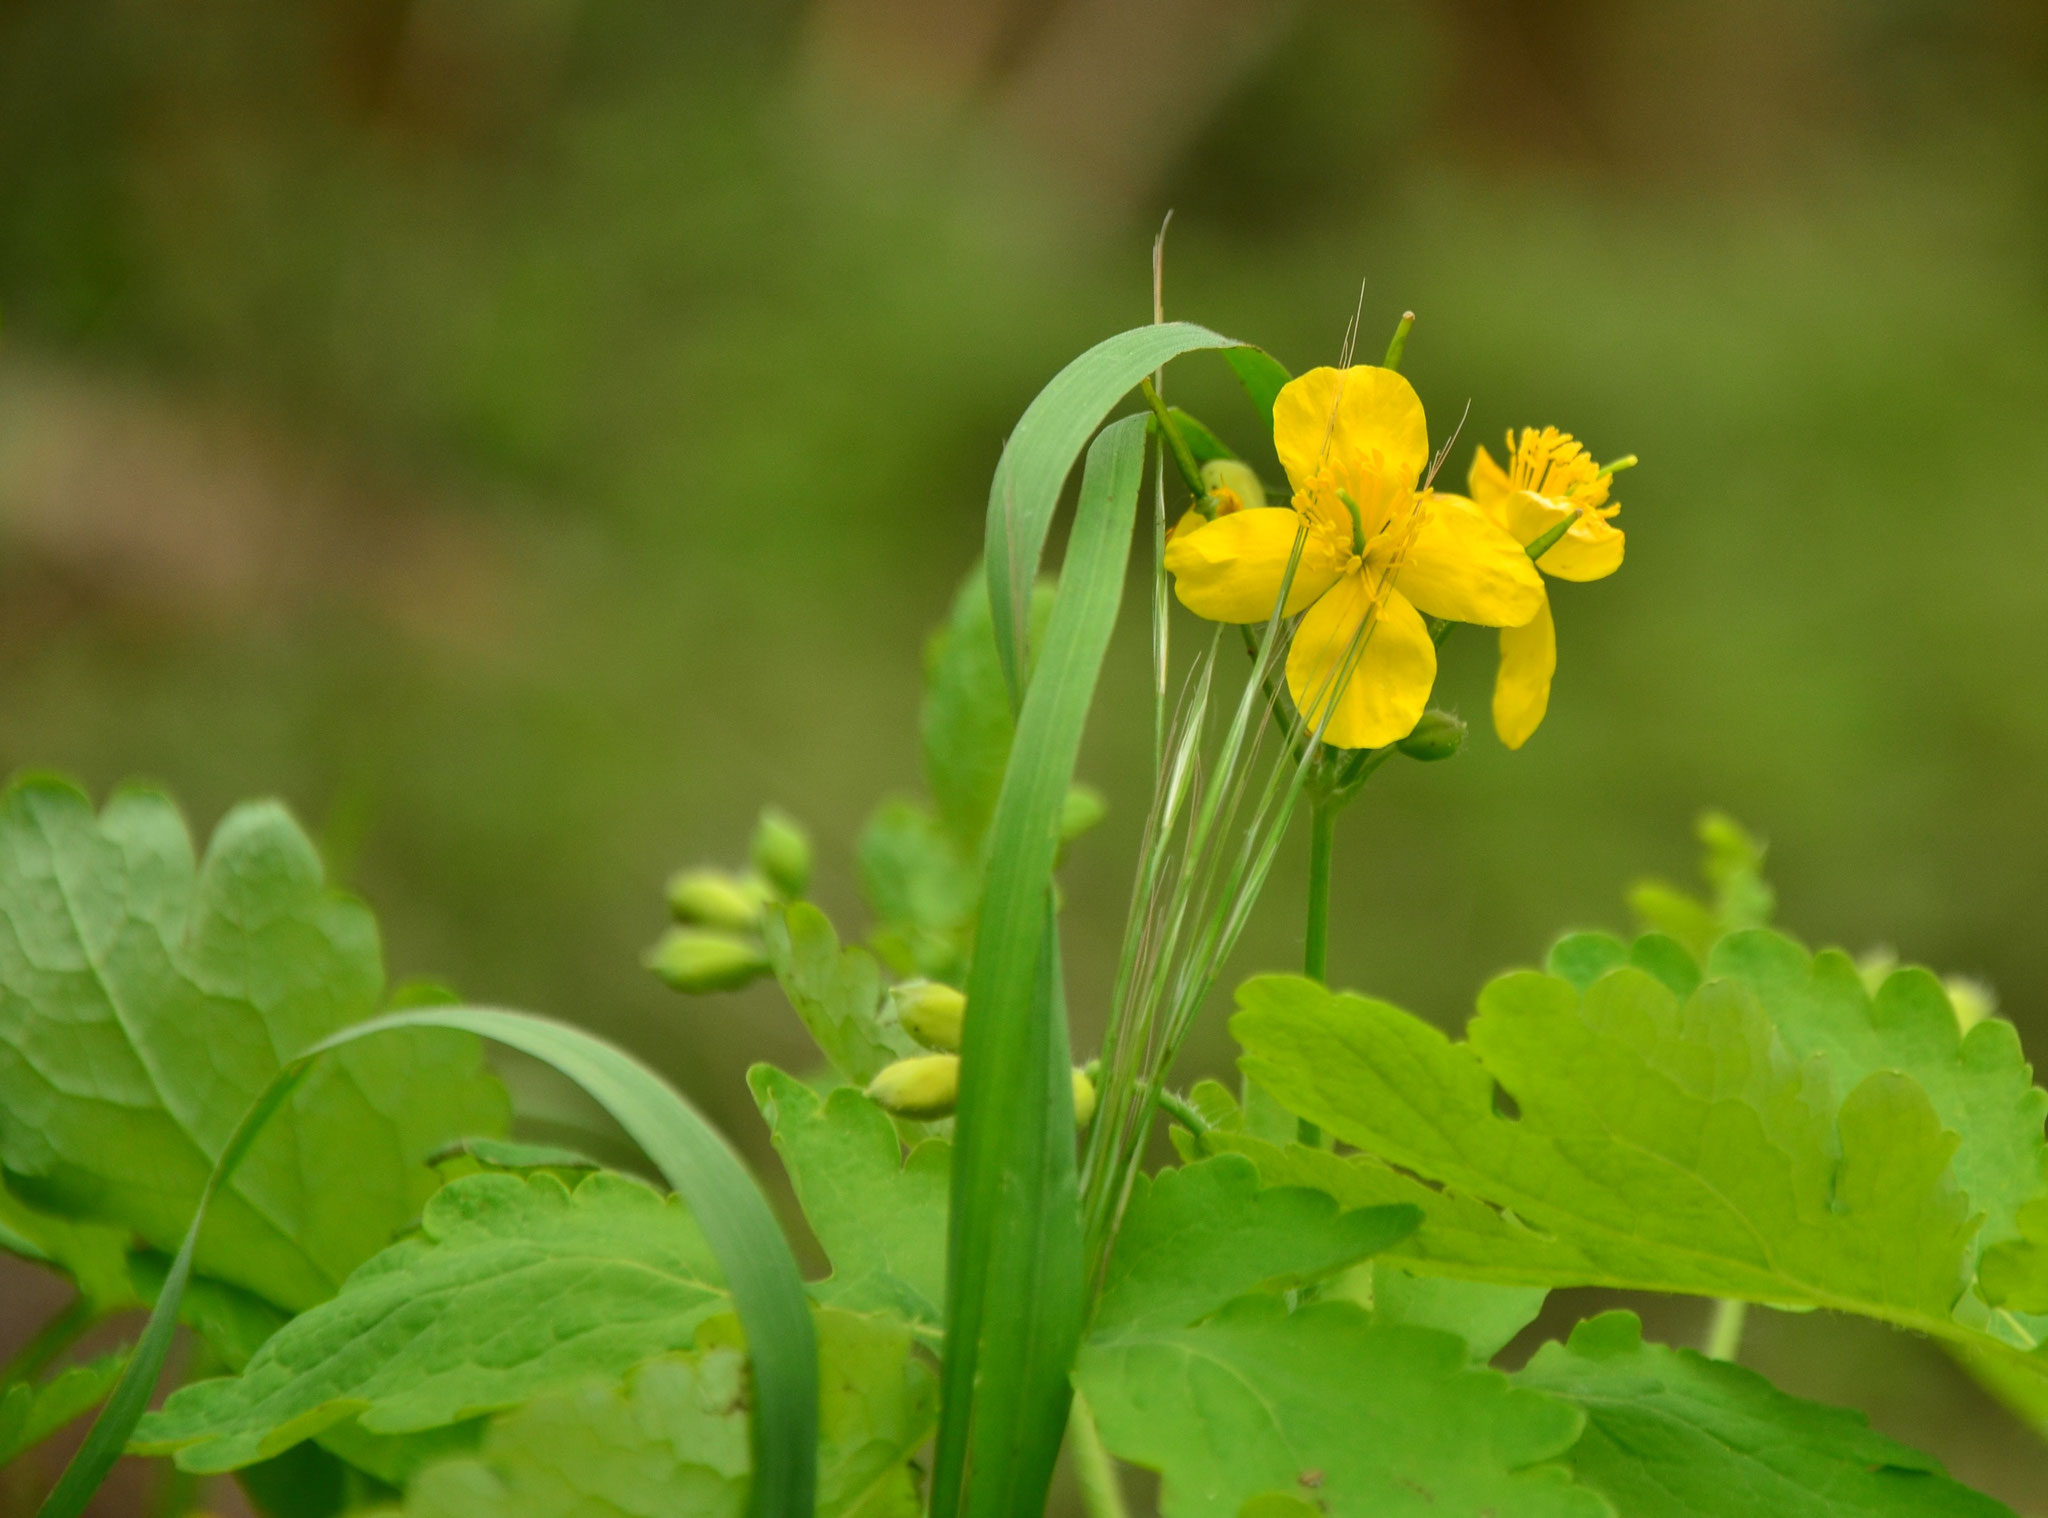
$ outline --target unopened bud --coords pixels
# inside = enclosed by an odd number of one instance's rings
[[[674,916],[682,922],[735,931],[746,931],[757,927],[771,894],[764,882],[754,877],[739,877],[717,869],[700,868],[681,871],[671,877],[666,888],[667,901]]]
[[[956,1053],[961,1046],[966,998],[958,989],[942,983],[927,981],[910,981],[895,987],[891,993],[899,1024],[918,1043],[935,1051]]]
[[[1417,760],[1431,762],[1450,758],[1458,752],[1465,738],[1467,724],[1455,714],[1432,708],[1425,712],[1409,735],[1399,740],[1397,746],[1402,754]]]
[[[959,1056],[943,1053],[905,1058],[882,1069],[866,1088],[866,1095],[894,1115],[915,1120],[928,1121],[951,1116],[957,1102],[959,1086]]]
[[[1235,501],[1237,509],[1258,509],[1268,505],[1263,486],[1255,470],[1238,459],[1216,458],[1203,463],[1200,468],[1201,478],[1208,492],[1220,500],[1226,494]],[[1226,514],[1226,510],[1219,506],[1218,514]]]
[[[1094,1083],[1083,1069],[1076,1067],[1072,1072],[1072,1086],[1074,1113],[1077,1127],[1086,1127],[1092,1120],[1097,1108],[1098,1096]]]
[[[756,868],[784,898],[794,900],[802,897],[809,883],[812,861],[811,845],[806,831],[789,815],[772,806],[762,810],[751,844],[751,858]]]
[[[767,973],[771,966],[760,943],[725,932],[676,927],[665,934],[646,954],[645,965],[675,990],[695,994],[736,989]]]

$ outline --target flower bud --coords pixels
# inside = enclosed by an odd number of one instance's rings
[[[1215,458],[1200,465],[1201,478],[1210,495],[1219,499],[1218,515],[1227,514],[1228,508],[1219,504],[1226,495],[1236,502],[1236,509],[1258,509],[1267,505],[1263,484],[1254,470],[1240,460]]]
[[[957,1053],[961,1045],[966,998],[958,989],[942,983],[922,980],[903,983],[891,991],[899,1025],[918,1043],[935,1051]]]
[[[941,1053],[900,1059],[879,1072],[866,1089],[866,1095],[895,1116],[927,1122],[952,1115],[958,1099],[959,1079],[959,1056]]]
[[[763,877],[786,899],[800,899],[808,886],[812,862],[811,845],[806,831],[787,814],[772,806],[762,810],[751,844],[752,861]]]
[[[689,928],[670,929],[648,952],[644,961],[647,967],[674,989],[691,994],[737,989],[768,972],[770,965],[762,944],[730,933]]]
[[[1446,759],[1456,754],[1462,745],[1466,732],[1466,723],[1455,714],[1432,708],[1425,712],[1411,733],[1398,741],[1397,746],[1404,755],[1420,761],[1431,762]]]
[[[670,879],[665,890],[669,907],[679,921],[743,933],[758,926],[770,893],[765,883],[755,877],[739,877],[717,869],[698,868],[680,871]]]
[[[1098,1097],[1094,1083],[1083,1069],[1077,1067],[1072,1070],[1073,1105],[1077,1127],[1086,1127],[1092,1120],[1097,1108]]]

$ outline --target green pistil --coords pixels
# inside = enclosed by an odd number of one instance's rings
[[[1349,513],[1352,524],[1352,544],[1354,554],[1363,557],[1365,550],[1365,537],[1362,525],[1362,514],[1359,506],[1347,491],[1340,488],[1336,492],[1338,497]]]
[[[1581,512],[1575,509],[1572,514],[1558,523],[1527,545],[1526,552],[1530,560],[1537,561],[1560,540],[1580,516]]]

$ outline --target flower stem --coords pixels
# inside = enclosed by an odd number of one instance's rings
[[[1069,1441],[1077,1477],[1089,1518],[1130,1518],[1113,1460],[1103,1443],[1098,1427],[1086,1399],[1077,1388],[1072,1401],[1069,1422]]]
[[[1313,979],[1324,982],[1327,972],[1328,926],[1332,860],[1337,807],[1326,799],[1319,799],[1311,805],[1309,889],[1303,972]],[[1299,1142],[1312,1147],[1321,1147],[1322,1135],[1318,1125],[1303,1117],[1298,1124]]]
[[[1741,1299],[1723,1298],[1716,1302],[1711,1317],[1704,1352],[1710,1358],[1721,1361],[1734,1361],[1739,1353],[1749,1304]]]
[[[1311,806],[1309,878],[1304,974],[1319,981],[1326,978],[1330,884],[1336,812],[1328,803],[1320,800]]]

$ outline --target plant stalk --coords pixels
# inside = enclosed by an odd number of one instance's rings
[[[1744,1331],[1749,1304],[1741,1299],[1725,1298],[1716,1301],[1710,1321],[1704,1352],[1710,1358],[1720,1361],[1733,1361],[1737,1359]]]
[[[1069,1422],[1069,1442],[1077,1478],[1089,1518],[1130,1518],[1114,1462],[1105,1447],[1091,1409],[1084,1396],[1076,1389],[1072,1401]]]
[[[1304,956],[1304,974],[1319,982],[1326,981],[1327,967],[1329,903],[1337,807],[1328,799],[1319,799],[1311,804],[1310,824],[1309,886]],[[1321,1129],[1305,1117],[1298,1122],[1299,1141],[1307,1146],[1320,1147],[1322,1143]]]

